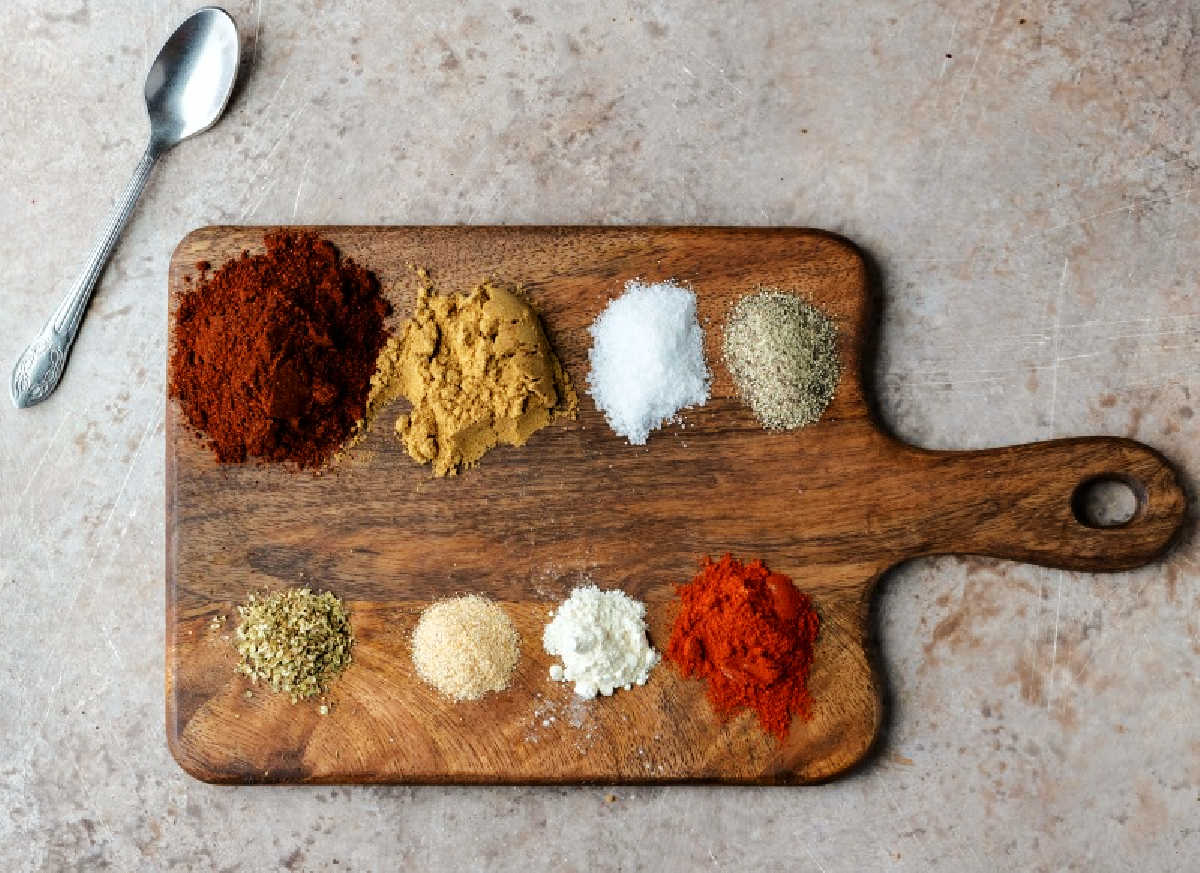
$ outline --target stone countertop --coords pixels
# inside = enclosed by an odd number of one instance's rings
[[[818,788],[219,788],[192,781],[169,757],[163,731],[163,460],[165,277],[172,246],[192,227],[212,223],[674,223],[820,226],[854,238],[880,263],[884,309],[876,382],[884,418],[901,437],[929,447],[974,448],[1078,434],[1126,434],[1160,449],[1192,478],[1200,467],[1200,304],[1197,293],[1200,48],[1193,2],[854,3],[579,2],[236,2],[229,5],[251,45],[246,86],[219,127],[173,152],[158,170],[101,284],[60,391],[47,403],[22,413],[0,403],[0,736],[0,865],[7,870],[699,870],[926,871],[1191,869],[1200,853],[1200,565],[1193,528],[1162,564],[1104,577],[974,559],[920,560],[890,574],[877,613],[891,696],[889,729],[878,757],[846,779]],[[142,148],[141,82],[154,51],[191,5],[78,0],[20,0],[0,18],[4,46],[0,257],[5,265],[0,356],[4,372],[56,303]]]

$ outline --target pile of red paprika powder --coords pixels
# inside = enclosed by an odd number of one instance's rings
[[[685,677],[706,678],[708,698],[718,713],[726,717],[745,707],[755,712],[763,728],[783,741],[793,718],[810,719],[812,702],[807,686],[820,620],[808,596],[796,588],[787,576],[769,571],[759,559],[744,565],[727,553],[717,563],[707,558],[698,576],[678,590],[682,603],[665,653]]]
[[[170,354],[169,393],[178,399],[187,423],[205,435],[219,462],[244,462],[248,457],[291,462],[301,468],[315,468],[326,462],[364,415],[376,357],[387,336],[385,320],[391,311],[375,276],[313,233],[282,230],[265,234],[265,252],[253,255],[245,252],[208,275],[208,262],[197,264],[199,283],[181,297],[175,316],[174,345]]]

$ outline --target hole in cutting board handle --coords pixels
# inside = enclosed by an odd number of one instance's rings
[[[1072,510],[1077,521],[1087,527],[1095,529],[1111,529],[1124,527],[1134,522],[1144,514],[1147,501],[1147,492],[1143,483],[1131,477],[1118,474],[1106,474],[1087,479],[1077,487],[1072,497]]]

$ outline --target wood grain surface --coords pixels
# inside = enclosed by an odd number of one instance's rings
[[[887,569],[911,557],[965,552],[1081,570],[1121,570],[1149,562],[1167,547],[1181,525],[1185,501],[1175,473],[1157,452],[1132,440],[1094,436],[973,452],[926,451],[898,442],[873,421],[863,376],[876,313],[864,259],[846,240],[811,230],[701,228],[323,227],[316,230],[379,276],[401,322],[412,307],[412,265],[428,267],[440,292],[462,291],[487,278],[524,285],[582,398],[579,421],[543,429],[524,448],[499,447],[463,476],[439,480],[410,460],[390,431],[402,404],[382,415],[350,456],[319,476],[269,465],[220,466],[169,402],[166,427],[167,736],[173,755],[190,774],[215,782],[637,782],[693,780],[800,784],[830,779],[863,759],[877,739],[883,707],[868,615],[874,584]],[[702,556],[760,557],[812,595],[823,620],[812,676],[813,718],[796,724],[783,744],[764,734],[749,713],[722,722],[709,708],[702,685],[662,663],[645,686],[586,703],[550,679],[539,639],[549,610],[581,581],[622,589],[647,602],[652,643],[664,647],[674,613],[674,586],[692,577]],[[589,322],[632,277],[684,280],[696,289],[713,379],[713,400],[635,448],[613,434],[585,393]],[[720,356],[720,330],[732,301],[762,285],[797,291],[836,320],[843,373],[835,398],[819,424],[794,432],[765,432],[738,400]],[[328,716],[313,701],[295,704],[234,674],[236,607],[249,593],[304,582],[347,599],[357,640],[353,664],[331,689]],[[408,638],[421,609],[433,599],[470,591],[502,600],[522,635],[522,656],[511,689],[475,703],[448,703],[415,677]],[[172,312],[197,260],[218,264],[243,250],[260,251],[263,228],[209,227],[188,235],[174,252],[169,279]],[[1129,482],[1139,500],[1133,519],[1115,528],[1090,527],[1076,512],[1078,489],[1099,476]]]

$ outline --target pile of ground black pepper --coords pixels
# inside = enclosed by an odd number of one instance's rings
[[[341,258],[335,246],[310,232],[278,231],[265,235],[266,253],[251,255],[247,251],[208,274],[205,269],[182,297],[175,315],[174,344],[170,356],[169,392],[178,399],[187,422],[205,434],[219,461],[242,462],[249,457],[293,462],[304,468],[321,466],[348,436],[364,413],[376,357],[387,337],[384,321],[390,310],[374,275],[351,260]]]
[[[836,328],[828,316],[796,295],[776,290],[766,289],[742,298],[734,305],[724,330],[724,357],[739,393],[766,429],[793,429],[814,423],[821,417],[834,394],[839,378]]]

